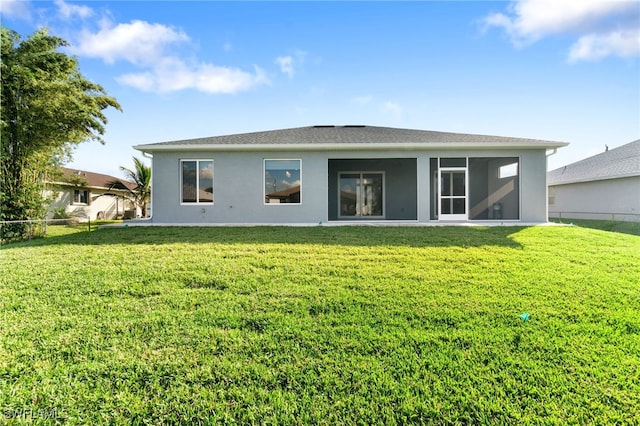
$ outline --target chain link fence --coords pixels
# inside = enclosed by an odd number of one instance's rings
[[[0,221],[0,244],[27,240],[31,240],[32,238],[43,237],[46,233],[48,225],[56,225],[77,224],[77,220],[71,219],[45,219],[41,220],[26,220]],[[87,222],[89,232],[91,229],[91,220]]]

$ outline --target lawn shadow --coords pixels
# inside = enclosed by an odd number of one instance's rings
[[[405,226],[386,227],[382,226],[326,226],[308,227],[258,226],[256,227],[126,227],[99,229],[57,236],[53,236],[2,246],[3,250],[19,247],[57,245],[128,245],[132,244],[155,245],[188,243],[197,244],[296,244],[323,245],[362,246],[433,247],[458,247],[463,248],[489,246],[500,246],[518,248],[523,247],[511,237],[526,227],[438,226],[429,227]]]

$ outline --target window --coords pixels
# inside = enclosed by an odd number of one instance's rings
[[[74,190],[73,196],[73,200],[72,204],[88,204],[88,198],[89,200],[88,194],[88,190]]]
[[[513,177],[518,175],[518,164],[519,163],[516,162],[509,164],[499,167],[498,171],[498,175],[499,179],[505,179],[503,178]]]
[[[264,159],[264,194],[265,204],[301,204],[301,160],[275,159]]]
[[[181,202],[185,204],[196,204],[201,203],[212,204],[214,200],[213,191],[213,160],[181,160]]]
[[[440,167],[443,168],[463,168],[467,167],[467,158],[463,157],[459,158],[440,158]]]

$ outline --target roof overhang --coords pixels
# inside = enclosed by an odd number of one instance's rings
[[[78,184],[68,182],[54,181],[47,182],[49,185],[69,187],[71,188],[80,189],[102,190],[105,191],[117,191],[128,192],[132,191],[130,189],[119,188],[115,187],[97,186]]]
[[[215,151],[242,152],[253,151],[385,151],[394,150],[405,151],[444,150],[448,149],[452,150],[507,149],[552,149],[567,146],[566,142],[532,143],[517,143],[493,142],[483,143],[448,142],[446,143],[341,143],[309,144],[187,144],[149,144],[132,146],[136,150],[149,153],[158,152],[165,152],[188,151],[194,152]]]
[[[556,186],[573,184],[582,183],[587,183],[599,181],[603,181],[628,178],[640,177],[640,173],[628,173],[630,174],[625,174],[613,176],[608,176],[596,177],[581,179],[575,179],[571,180],[548,183],[548,186]]]

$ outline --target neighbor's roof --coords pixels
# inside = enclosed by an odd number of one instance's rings
[[[568,145],[568,143],[533,139],[430,131],[368,126],[314,126],[212,137],[140,145],[133,147],[144,152],[184,150],[188,151],[233,150],[321,150],[367,149],[452,148],[503,148],[507,147],[524,148],[556,148]]]
[[[624,145],[554,170],[548,173],[548,185],[556,185],[581,182],[619,178],[635,176],[640,176],[640,139]]]
[[[280,197],[287,197],[298,192],[300,192],[301,186],[297,185],[292,187],[283,189],[279,191],[266,194],[267,197],[277,198]]]
[[[76,169],[66,168],[62,168],[62,177],[55,179],[57,184],[74,185],[77,180],[79,186],[84,187],[109,189],[118,190],[112,186],[114,182],[120,182],[132,191],[136,187],[135,183],[112,176],[98,173]]]

